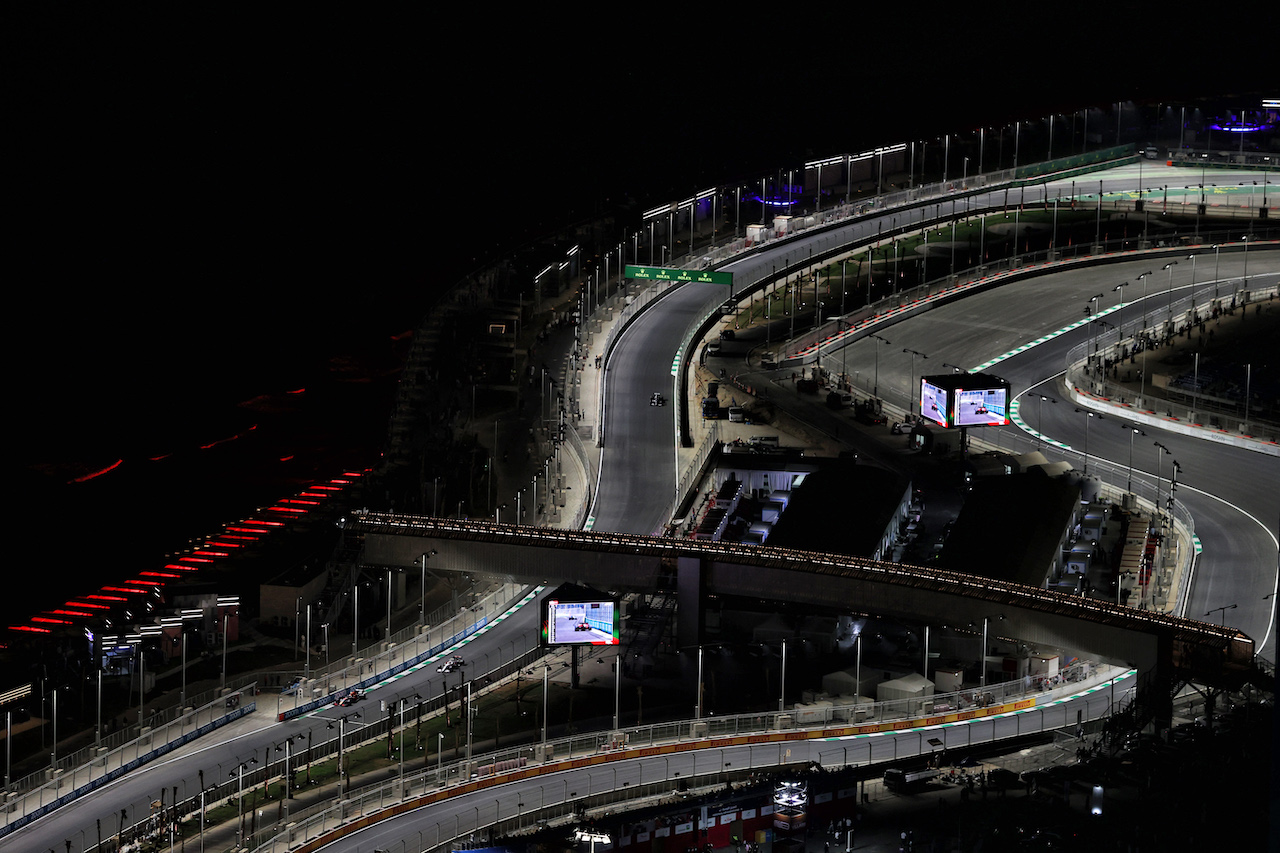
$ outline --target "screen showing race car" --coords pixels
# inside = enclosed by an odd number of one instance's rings
[[[955,424],[959,426],[1005,425],[1011,422],[1008,416],[1008,387],[995,387],[969,390],[959,389],[956,396]]]
[[[943,427],[951,427],[948,405],[948,396],[946,390],[931,382],[926,378],[921,381],[920,410],[923,417],[934,422]]]
[[[566,601],[549,598],[544,601],[544,631],[546,643],[550,645],[617,645],[620,641],[617,602],[612,600],[586,601]]]

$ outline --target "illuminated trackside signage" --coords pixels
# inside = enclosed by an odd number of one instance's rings
[[[718,284],[732,286],[733,280],[733,273],[698,270],[644,266],[625,265],[624,276],[628,278],[640,280],[665,280],[683,282]]]

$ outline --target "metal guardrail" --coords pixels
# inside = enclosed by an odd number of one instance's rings
[[[802,719],[805,709],[680,720],[622,729],[616,732],[592,732],[533,744],[529,743],[413,773],[351,791],[339,800],[317,804],[261,829],[245,841],[249,850],[291,850],[352,822],[376,819],[378,814],[404,802],[425,797],[448,796],[491,777],[500,777],[504,769],[554,768],[567,762],[602,754],[619,756],[629,750],[702,742],[743,735],[777,734],[808,729],[818,732],[833,725],[893,726],[906,720],[922,720],[951,713],[973,713],[972,719],[982,719],[985,709],[1002,708],[1013,702],[1034,698],[1035,706],[1022,712],[1040,712],[1043,728],[1059,725],[1045,715],[1062,697],[1090,689],[1096,690],[1128,677],[1132,671],[1103,670],[1089,662],[1082,662],[1062,671],[1057,679],[1021,679],[971,690],[924,698],[833,705]],[[571,795],[565,789],[562,803],[608,793],[604,791],[578,791]],[[833,748],[830,761],[834,764],[850,761],[848,746]],[[1063,707],[1061,725],[1073,725],[1077,719]],[[530,810],[545,816],[544,809],[557,803],[530,804]],[[1099,703],[1099,713],[1110,711],[1111,698]],[[642,791],[626,791],[626,798],[647,795]],[[460,824],[458,835],[476,828]],[[440,837],[428,846],[433,847],[450,839]],[[936,710],[945,706],[956,710]]]
[[[175,721],[143,734],[128,743],[108,751],[66,772],[50,770],[20,780],[18,788],[6,792],[3,809],[4,819],[0,826],[0,837],[95,789],[99,786],[158,758],[175,748],[213,731],[225,723],[255,709],[251,700],[241,704],[241,693],[237,691],[199,708]],[[256,694],[256,689],[251,685],[245,692],[249,698]],[[41,775],[46,779],[42,784],[28,784]]]
[[[119,775],[213,730],[225,719],[255,708],[256,704],[242,705],[239,700],[242,692],[249,697],[258,694],[256,682],[219,697],[211,703],[154,733],[147,733],[50,781],[40,782],[17,797],[11,796],[5,801],[5,825],[10,823],[9,814],[23,815],[47,806],[60,798],[68,802],[68,792],[85,792],[101,782],[108,774]],[[466,636],[481,628],[491,612],[495,615],[513,604],[515,597],[526,587],[503,582],[481,600],[473,593],[471,605],[456,614],[450,605],[437,609],[432,615],[446,612],[452,615],[439,626],[444,637],[451,632]],[[429,642],[435,628],[419,633],[419,624],[393,635],[402,643],[391,642],[369,658],[362,658],[327,673],[328,678],[336,681],[335,673],[363,677],[368,667],[381,674],[394,670],[413,648],[409,641]],[[130,811],[137,817],[133,827],[119,827],[121,832],[131,835],[142,833],[151,818],[143,819],[136,804]],[[269,769],[265,765],[262,769],[244,773],[243,779],[261,781]],[[443,700],[438,698],[427,702],[428,710],[439,706]],[[51,773],[47,770],[26,778],[39,782],[39,777]],[[322,744],[316,747],[323,757],[329,745]],[[216,802],[217,798],[206,791],[206,802]],[[514,665],[509,662],[494,669],[499,672]],[[228,705],[228,696],[236,696],[236,706]],[[187,800],[190,811],[198,800]],[[33,795],[36,799],[34,806],[28,802]],[[527,654],[518,661],[526,663]],[[275,711],[278,716],[281,710],[278,704]],[[385,732],[385,721],[380,725]]]
[[[1164,339],[1180,335],[1200,321],[1210,319],[1220,311],[1239,309],[1245,311],[1264,300],[1275,300],[1278,294],[1277,284],[1264,284],[1268,280],[1280,279],[1280,273],[1266,273],[1254,276],[1255,282],[1248,290],[1233,290],[1229,300],[1227,296],[1196,299],[1195,295],[1189,295],[1133,318],[1125,318],[1134,326],[1123,337],[1120,329],[1112,327],[1104,330],[1090,341],[1074,347],[1067,356],[1067,381],[1073,386],[1099,398],[1178,423],[1197,426],[1203,425],[1223,433],[1280,441],[1280,424],[1254,416],[1246,418],[1244,403],[1229,406],[1206,399],[1207,395],[1197,396],[1193,391],[1175,395],[1193,399],[1190,404],[1178,399],[1166,389],[1161,394],[1144,396],[1109,378],[1104,365],[1132,360]],[[1207,282],[1217,290],[1218,281]]]

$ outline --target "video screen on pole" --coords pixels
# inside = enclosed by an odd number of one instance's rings
[[[1008,416],[1008,390],[1005,386],[970,390],[963,389],[957,390],[956,403],[955,422],[957,426],[1007,425],[1011,422]]]
[[[949,414],[947,391],[926,379],[922,379],[920,398],[920,411],[923,417],[934,422],[943,427],[951,426]]]
[[[566,601],[550,597],[543,600],[543,639],[547,645],[617,645],[620,641],[619,608],[616,600]]]

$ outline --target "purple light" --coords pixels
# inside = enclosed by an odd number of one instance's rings
[[[1240,124],[1218,124],[1210,125],[1211,129],[1227,132],[1240,133],[1249,133],[1267,129],[1270,125],[1262,124],[1254,124],[1242,123]]]

